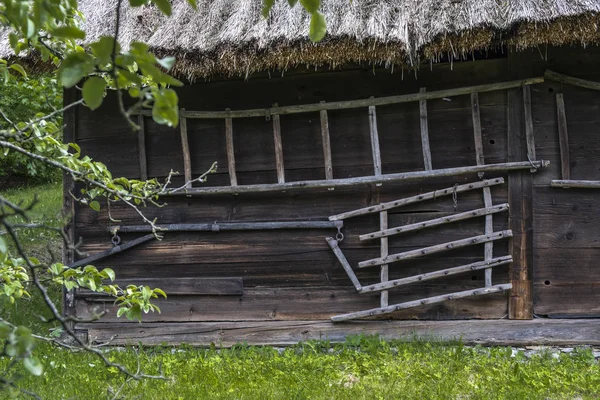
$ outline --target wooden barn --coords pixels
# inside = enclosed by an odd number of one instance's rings
[[[210,344],[288,344],[310,339],[342,340],[348,334],[379,334],[385,337],[461,338],[467,343],[600,343],[600,53],[600,1],[408,0],[322,0],[329,35],[317,45],[307,39],[309,15],[279,0],[267,20],[261,16],[262,0],[200,1],[196,12],[182,0],[174,0],[172,17],[160,16],[154,8],[123,9],[121,42],[144,39],[160,54],[177,55],[174,74],[187,83],[179,89],[180,126],[171,128],[155,123],[148,112],[137,116],[142,129],[135,134],[120,114],[112,96],[96,111],[75,107],[66,112],[66,139],[78,143],[86,154],[107,164],[115,176],[164,179],[171,170],[179,171],[164,207],[143,210],[166,230],[163,240],[155,240],[138,216],[124,205],[111,205],[112,222],[104,206],[100,212],[66,201],[65,207],[76,209],[69,230],[99,267],[113,267],[121,283],[135,282],[165,289],[169,298],[157,302],[163,312],[146,315],[142,323],[118,319],[111,301],[83,292],[67,296],[65,312],[84,318],[106,310],[106,316],[97,322],[79,325],[91,341],[136,342]],[[80,2],[93,37],[114,32],[112,3]],[[216,162],[219,168],[202,183],[196,180]],[[65,92],[68,102],[77,99],[78,90]]]

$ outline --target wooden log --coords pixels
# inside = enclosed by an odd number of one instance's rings
[[[361,285],[352,269],[352,268],[341,250],[338,245],[338,241],[330,236],[326,238],[328,244],[332,250],[356,289],[358,292],[361,288]]]
[[[485,218],[485,234],[490,235],[494,232],[493,223],[493,217],[491,214],[487,214]],[[493,259],[493,242],[486,242],[484,246],[484,260],[488,261],[489,260]],[[488,187],[484,187],[483,192],[484,204],[486,208],[492,207],[492,202],[491,189]],[[488,267],[485,271],[485,287],[492,287],[492,269]],[[507,209],[509,204],[506,204]]]
[[[562,180],[570,180],[570,169],[569,148],[568,133],[566,116],[563,93],[557,93],[556,96],[557,111],[558,117],[558,128],[560,152],[561,164]]]
[[[438,198],[456,193],[460,193],[489,186],[496,185],[504,183],[504,178],[498,178],[470,183],[438,190],[421,194],[402,199],[397,200],[346,212],[329,217],[330,222],[331,221],[341,220],[362,215],[373,213],[419,202]]]
[[[388,212],[383,210],[380,214],[380,230],[385,231],[388,227]],[[388,241],[388,237],[381,237],[381,257],[383,258],[389,255]],[[389,281],[389,268],[387,264],[381,265],[380,275],[380,279],[382,283]],[[380,307],[388,307],[388,298],[389,298],[387,290],[383,290],[380,295]]]
[[[381,165],[381,157],[379,139],[378,133],[377,122],[376,110],[375,106],[370,106],[368,110],[369,114],[370,140],[371,144],[374,172],[374,176],[381,176],[382,172]]]
[[[285,183],[285,177],[284,164],[282,143],[280,118],[279,114],[272,114],[273,124],[274,146],[275,151],[276,161],[277,180],[279,184]]]
[[[390,306],[361,311],[335,316],[331,318],[332,322],[339,322],[391,313],[397,311],[408,308],[417,307],[423,305],[438,303],[449,300],[457,299],[466,297],[482,295],[506,291],[512,289],[512,283],[497,285],[487,288],[482,288],[453,293],[445,295],[436,296],[419,300],[411,301]]]
[[[544,82],[544,77],[537,77],[518,80],[488,84],[469,86],[457,88],[419,93],[355,100],[320,103],[279,107],[241,110],[223,111],[184,111],[183,116],[187,118],[219,119],[232,118],[264,117],[266,115],[282,115],[311,112],[318,112],[322,110],[335,110],[361,108],[372,106],[378,106],[403,103],[424,100],[429,100],[470,94],[476,92],[480,93],[510,89]],[[140,113],[147,116],[151,116],[151,111],[145,110]]]
[[[455,267],[445,269],[394,280],[371,285],[363,286],[359,291],[360,294],[369,293],[375,291],[383,291],[397,287],[410,284],[439,278],[467,272],[474,271],[486,268],[491,268],[502,265],[508,264],[512,262],[512,257],[510,255],[492,259]]]
[[[325,175],[325,179],[328,180],[333,179],[333,167],[332,160],[330,139],[329,128],[328,115],[326,110],[320,110],[321,133],[323,150],[324,157]]]
[[[491,218],[492,214],[507,211],[509,207],[508,203],[487,207],[465,212],[421,222],[411,224],[399,227],[382,230],[358,236],[360,240],[366,240],[386,237],[402,233],[419,230],[454,222],[478,217],[482,216],[486,216],[486,224],[487,222],[487,217]],[[486,232],[486,234],[491,234],[492,232]]]
[[[222,231],[263,230],[292,229],[331,229],[340,228],[344,225],[339,223],[340,221],[333,222],[329,221],[278,221],[276,222],[229,222],[190,224],[177,224],[157,225],[157,228],[163,231],[174,232],[198,232],[211,231],[215,232]],[[151,226],[145,225],[130,225],[126,226],[109,227],[108,231],[111,232],[116,228],[118,232],[125,233],[139,233],[152,232]]]
[[[180,131],[182,147],[184,165],[185,189],[190,189],[192,186],[191,182],[192,178],[191,165],[191,159],[189,145],[187,130],[187,123],[186,118],[181,114],[186,110],[182,109],[180,111]]]
[[[555,72],[550,70],[546,70],[544,74],[544,78],[550,80],[558,82],[565,83],[575,86],[595,90],[600,90],[600,83],[598,82],[577,78]]]
[[[422,149],[424,162],[424,166],[425,170],[433,170],[432,164],[430,147],[428,129],[427,100],[423,99],[419,101],[420,113],[420,130]],[[421,94],[426,92],[426,88],[424,87],[420,88]]]
[[[138,141],[140,173],[141,180],[148,180],[147,171],[147,159],[146,154],[145,135],[145,130],[144,115],[138,115],[138,124],[139,128],[138,133]]]
[[[512,237],[512,232],[509,230],[504,230],[488,235],[482,235],[440,244],[428,247],[390,255],[386,257],[372,259],[359,262],[357,267],[361,268],[370,267],[405,260],[412,259],[428,255],[469,246],[496,240]]]
[[[531,104],[532,103],[531,96],[531,86],[523,86],[523,95],[524,117],[526,138],[527,148],[527,155],[529,160],[535,160],[536,158],[535,144],[534,133],[534,127]]]
[[[425,171],[419,171],[389,174],[378,176],[369,176],[328,180],[313,180],[288,182],[281,184],[268,184],[242,185],[235,187],[204,187],[187,190],[175,190],[167,192],[163,196],[181,195],[190,196],[199,195],[197,196],[251,193],[261,193],[294,190],[306,190],[320,188],[326,188],[348,187],[366,184],[375,184],[391,182],[409,181],[471,174],[481,172],[502,172],[535,168],[536,169],[547,167],[550,163],[544,159],[539,161],[490,164],[479,166],[458,167]]]
[[[75,262],[69,267],[74,268],[81,266],[88,265],[94,262],[105,258],[111,255],[116,254],[149,241],[156,238],[154,234],[149,234],[126,243],[121,245],[115,246],[107,250]]]
[[[482,137],[481,123],[480,118],[480,109],[479,102],[478,93],[474,92],[476,93],[471,93],[471,99],[472,115],[474,135],[474,140],[476,156],[476,165],[485,165],[484,152]],[[479,171],[478,175],[481,179],[485,173]]]
[[[191,277],[187,278],[169,277],[168,279],[160,278],[142,278],[120,279],[118,277],[114,283],[123,288],[129,285],[140,286],[148,286],[152,288],[161,288],[168,296],[175,295],[180,295],[185,296],[189,295],[198,296],[214,295],[221,296],[239,296],[243,295],[243,281],[241,277],[216,278],[203,278]],[[104,297],[107,301],[114,302],[114,297],[101,293],[89,291],[79,291],[76,297],[91,299],[95,301],[101,301]]]
[[[226,143],[226,148],[228,163],[228,170],[230,181],[231,186],[238,186],[237,179],[235,161],[234,146],[233,139],[233,135],[232,118],[225,118]]]
[[[590,180],[551,180],[551,187],[570,188],[595,189],[600,189],[600,180],[596,181]]]

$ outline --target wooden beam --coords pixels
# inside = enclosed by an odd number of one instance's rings
[[[231,118],[263,117],[266,115],[282,115],[311,112],[317,112],[323,110],[335,110],[361,108],[372,106],[378,106],[403,103],[424,100],[429,100],[470,94],[476,92],[480,93],[510,89],[544,82],[544,77],[536,77],[511,81],[496,83],[471,86],[426,92],[367,99],[309,104],[279,107],[275,106],[269,109],[255,109],[224,111],[184,111],[183,116],[190,118],[218,119]],[[144,115],[151,116],[151,111],[145,110],[141,112]]]
[[[536,158],[535,144],[534,133],[534,127],[531,104],[532,104],[531,95],[531,86],[525,86],[522,88],[523,92],[524,117],[527,149],[527,155],[529,160],[535,160]]]
[[[321,133],[323,150],[324,157],[325,175],[325,179],[329,180],[333,178],[333,170],[331,150],[330,138],[328,118],[327,110],[320,110]]]
[[[370,139],[372,152],[372,156],[375,176],[381,176],[382,172],[381,158],[377,122],[376,110],[375,106],[370,106],[368,110],[369,114]]]
[[[75,268],[80,266],[84,266],[94,262],[105,258],[111,255],[119,253],[128,249],[139,245],[147,242],[156,238],[155,234],[149,234],[118,246],[115,246],[105,251],[98,253],[75,262],[69,266],[72,268]]]
[[[414,231],[463,220],[484,216],[490,216],[493,214],[509,210],[508,203],[482,208],[435,219],[425,221],[379,231],[361,235],[359,237],[360,241],[385,237],[407,232]],[[492,232],[486,232],[486,234],[491,234]],[[487,186],[484,190],[489,189]]]
[[[187,121],[183,114],[184,109],[181,109],[180,112],[180,123],[179,121],[182,147],[184,165],[185,189],[190,189],[192,186],[191,182],[192,178],[191,165],[191,160],[187,130]]]
[[[358,292],[361,288],[361,285],[351,267],[345,256],[338,246],[338,241],[331,237],[327,237],[326,240],[328,244],[334,253],[340,263]]]
[[[504,178],[500,177],[494,179],[486,180],[455,186],[429,192],[413,196],[359,209],[346,212],[329,217],[329,221],[335,221],[382,211],[402,206],[438,198],[456,193],[460,193],[485,187],[504,183]]]
[[[380,230],[385,231],[388,227],[388,211],[380,211]],[[387,257],[389,253],[388,242],[388,237],[381,237],[381,258]],[[383,284],[389,280],[389,268],[387,264],[381,265],[380,276],[380,280]],[[380,296],[380,307],[387,307],[389,298],[387,290],[382,290]]]
[[[285,183],[285,177],[284,164],[282,144],[281,133],[281,129],[280,118],[279,114],[272,115],[273,123],[274,146],[276,159],[276,163],[277,179],[279,184]]]
[[[243,281],[241,277],[218,278],[208,278],[188,277],[184,278],[172,277],[167,279],[159,278],[142,278],[120,279],[118,277],[114,283],[123,288],[129,285],[142,286],[157,287],[166,292],[167,296],[175,295],[180,296],[184,296],[188,295],[199,296],[213,295],[220,296],[239,296],[243,295]],[[114,297],[107,295],[109,294],[89,291],[80,291],[76,297],[93,298],[96,302],[106,297],[106,301],[114,302]]]
[[[226,143],[226,148],[228,163],[228,170],[230,181],[231,186],[238,186],[237,179],[235,161],[234,146],[233,139],[233,135],[232,118],[226,118],[225,121]]]
[[[505,230],[496,232],[490,235],[482,235],[440,244],[428,247],[390,255],[389,256],[362,261],[358,263],[358,267],[361,268],[369,267],[416,258],[428,255],[479,244],[491,241],[512,237],[512,232],[509,230]]]
[[[569,148],[568,133],[566,116],[563,93],[557,93],[556,98],[558,122],[558,127],[559,141],[561,162],[562,180],[570,180],[570,169]]]
[[[600,180],[595,181],[589,180],[551,180],[551,187],[570,188],[595,189],[600,189]]]
[[[486,268],[491,268],[502,265],[508,264],[512,262],[512,256],[504,256],[493,259],[445,269],[404,278],[402,278],[376,284],[364,286],[359,290],[359,294],[371,293],[375,291],[382,291],[405,285],[439,278],[466,272],[474,271]]]
[[[428,125],[427,100],[424,99],[419,101],[420,113],[420,130],[422,149],[424,162],[424,166],[425,170],[433,170],[429,140]],[[421,94],[426,92],[426,88],[424,87],[420,88]]]
[[[474,92],[476,93],[471,93],[471,98],[472,116],[474,135],[474,141],[476,156],[476,165],[485,165],[484,152],[482,137],[482,133],[480,117],[480,110],[478,93]],[[481,172],[477,174],[481,179],[485,173]]]
[[[506,284],[497,285],[487,288],[482,288],[443,295],[431,297],[419,300],[416,300],[384,307],[361,311],[335,316],[331,318],[331,322],[339,322],[391,313],[397,311],[404,309],[442,302],[450,300],[473,296],[483,295],[501,292],[511,289],[512,285],[510,283]]]
[[[546,70],[544,74],[544,78],[550,80],[558,82],[565,83],[575,86],[595,90],[600,90],[600,83],[598,82],[577,78],[555,72],[550,70]]]
[[[175,224],[157,225],[157,230],[168,232],[198,232],[211,231],[215,232],[222,231],[260,230],[295,229],[334,229],[343,227],[341,221],[279,221],[275,222],[223,222],[190,224]],[[152,228],[147,225],[128,225],[124,226],[109,227],[108,231],[112,232],[116,230],[121,233],[143,233],[152,232]]]
[[[138,115],[138,123],[139,129],[137,133],[138,135],[138,146],[139,156],[140,174],[141,180],[148,180],[147,169],[147,159],[146,154],[145,135],[146,137],[145,130],[145,124],[143,115]]]
[[[488,187],[484,187],[483,192],[484,206],[487,208],[491,208],[493,204],[492,202],[491,189]],[[485,234],[490,235],[494,232],[493,223],[493,216],[489,212],[485,218]],[[493,259],[493,242],[485,242],[484,249],[484,260],[488,261]],[[485,287],[492,287],[492,269],[488,267],[485,271]],[[507,209],[509,204],[506,204]]]
[[[245,193],[260,193],[293,190],[306,190],[320,188],[327,189],[341,187],[349,187],[366,184],[375,184],[391,182],[404,182],[442,177],[450,177],[481,172],[503,172],[535,168],[539,169],[549,165],[549,161],[541,160],[540,161],[491,164],[480,166],[459,167],[433,170],[434,171],[417,171],[382,175],[328,180],[313,180],[288,182],[281,184],[270,184],[242,185],[235,187],[204,187],[187,190],[175,190],[169,191],[162,196],[179,195],[191,196],[196,195],[200,196]]]

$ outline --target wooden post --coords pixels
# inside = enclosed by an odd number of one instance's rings
[[[477,165],[485,165],[484,154],[480,116],[480,109],[479,102],[478,93],[471,93],[472,116],[474,132],[474,140],[476,155],[476,161]],[[477,174],[481,178],[483,177],[484,173],[481,172]]]
[[[235,159],[234,150],[233,137],[232,118],[226,118],[225,120],[226,140],[226,144],[228,164],[228,170],[230,181],[231,186],[237,186],[237,179],[235,165]]]
[[[569,152],[568,133],[566,115],[563,94],[561,93],[557,93],[556,98],[558,122],[558,127],[559,141],[561,162],[562,180],[570,180],[570,165]]]
[[[524,110],[525,126],[527,149],[527,155],[529,160],[535,160],[536,158],[533,121],[531,103],[531,87],[527,85],[523,87],[523,100]]]
[[[276,160],[276,166],[278,183],[285,183],[285,176],[283,154],[281,132],[280,118],[279,114],[272,115],[273,123],[274,144]],[[278,105],[274,103],[274,107],[277,107]]]
[[[192,178],[191,165],[191,159],[187,131],[187,122],[185,117],[181,116],[181,112],[185,111],[185,109],[180,109],[180,130],[182,146],[183,158],[184,164],[185,188],[191,188],[192,186],[191,182]]]
[[[389,278],[389,268],[387,264],[381,265],[380,275],[380,279],[382,283],[388,282]],[[388,244],[388,237],[381,237],[381,258],[387,257],[389,253]],[[380,214],[380,230],[386,230],[388,227],[388,212],[383,210]],[[380,295],[380,307],[388,307],[388,290],[383,290]]]
[[[420,130],[422,146],[423,157],[424,161],[424,166],[425,170],[432,170],[432,164],[430,147],[428,131],[428,121],[427,104],[427,100],[419,100],[420,112]],[[426,87],[420,88],[420,93],[426,93]]]
[[[139,128],[138,135],[139,160],[140,170],[140,174],[141,180],[148,180],[147,171],[146,146],[145,143],[145,129],[144,116],[140,114],[138,117],[138,124]]]
[[[376,110],[375,106],[369,106],[369,117],[370,135],[372,151],[374,170],[374,176],[380,176],[382,172],[381,163],[380,147],[379,142],[377,123]]]
[[[323,151],[324,156],[325,176],[326,180],[333,179],[333,172],[331,151],[330,136],[329,132],[328,115],[327,110],[321,110],[320,113],[321,131]]]

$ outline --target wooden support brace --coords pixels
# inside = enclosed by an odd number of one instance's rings
[[[187,130],[187,122],[186,118],[181,115],[184,109],[180,109],[180,130],[182,147],[184,166],[185,188],[188,189],[192,187],[191,180],[192,180],[191,163],[191,159],[189,145]]]
[[[556,96],[558,123],[559,142],[561,162],[562,180],[570,180],[570,170],[569,147],[567,123],[563,93],[557,93]]]
[[[321,133],[323,150],[324,157],[325,175],[326,180],[333,179],[333,171],[331,149],[328,118],[327,110],[321,110],[320,113]]]
[[[474,140],[476,156],[476,165],[485,165],[484,154],[481,125],[480,116],[480,109],[478,93],[471,93],[472,116],[474,132]],[[478,175],[481,179],[485,173],[479,171]]]
[[[361,285],[352,269],[352,268],[341,250],[338,245],[338,241],[330,236],[326,238],[328,244],[336,256],[338,260],[344,269],[357,291],[361,290]]]
[[[551,187],[570,188],[593,189],[600,189],[600,181],[584,180],[551,180]]]
[[[487,207],[447,216],[394,228],[387,229],[358,236],[361,241],[366,240],[390,236],[402,233],[424,229],[458,221],[484,216],[491,216],[491,214],[507,211],[509,207],[508,203]],[[492,232],[486,232],[486,234],[491,234]]]
[[[228,170],[230,181],[231,186],[238,186],[237,180],[234,149],[233,136],[232,118],[225,118],[226,143],[226,147],[228,163]]]
[[[573,77],[548,70],[546,70],[544,74],[544,78],[550,80],[558,82],[565,83],[575,86],[595,90],[600,90],[600,82],[591,81]]]
[[[139,129],[137,133],[138,135],[138,144],[140,172],[140,176],[141,180],[148,180],[147,169],[146,147],[145,142],[145,124],[143,115],[138,115],[138,123]]]
[[[389,253],[388,242],[388,237],[381,237],[381,258],[387,257]],[[389,281],[389,268],[387,264],[381,265],[380,275],[380,279],[382,283]],[[388,212],[383,210],[380,214],[380,229],[385,231],[388,227]],[[380,295],[380,307],[388,307],[388,294],[387,290],[383,290]]]
[[[380,176],[382,173],[381,159],[379,139],[378,133],[377,122],[376,110],[375,106],[370,106],[368,110],[369,110],[369,115],[370,137],[374,169],[374,176]]]
[[[279,184],[285,183],[285,177],[284,164],[282,144],[281,131],[280,116],[281,115],[277,114],[272,115],[273,123],[274,146],[276,159],[276,163],[277,179]],[[277,103],[273,106],[277,107]]]
[[[493,225],[493,218],[492,214],[487,214],[485,218],[485,234],[489,235],[493,234],[494,230]],[[485,243],[484,248],[484,260],[488,261],[493,259],[493,242],[491,241]],[[484,206],[487,208],[492,206],[492,202],[491,189],[488,187],[484,187],[483,192]],[[492,287],[492,268],[486,268],[485,273],[485,287]],[[506,204],[506,205],[508,209],[508,204]]]
[[[425,170],[433,170],[429,139],[428,126],[427,100],[423,99],[419,101],[420,111],[420,129],[422,148],[424,162],[424,166]],[[423,87],[424,88],[420,88],[420,93],[425,93],[427,88]]]
[[[412,259],[432,254],[465,247],[502,239],[512,237],[512,232],[509,230],[504,230],[488,235],[481,235],[477,236],[445,243],[428,247],[390,255],[386,257],[372,259],[359,262],[358,267],[361,268],[376,266],[409,259]]]
[[[532,105],[531,94],[531,86],[523,86],[523,95],[524,117],[526,138],[527,150],[527,155],[529,160],[535,160],[536,156],[534,134],[534,128],[532,112],[531,103]]]
[[[504,183],[504,179],[502,177],[493,179],[480,181],[447,188],[421,194],[414,196],[363,208],[356,210],[346,212],[329,217],[330,221],[340,220],[382,211],[402,206],[416,203],[454,194],[482,188],[486,186],[498,185]]]
[[[87,265],[91,263],[105,258],[111,255],[116,254],[133,247],[147,242],[156,238],[155,234],[149,234],[131,241],[124,244],[113,247],[107,250],[91,256],[85,258],[74,263],[69,267],[74,268],[81,266]]]
[[[360,294],[371,293],[375,291],[382,291],[405,285],[439,278],[472,271],[504,265],[512,262],[512,257],[509,255],[485,261],[481,261],[469,264],[431,272],[394,280],[371,285],[363,286],[359,292]]]
[[[380,308],[377,308],[361,311],[335,316],[331,318],[332,322],[340,322],[360,318],[370,317],[390,313],[404,309],[425,305],[439,303],[444,301],[474,296],[503,292],[512,288],[512,284],[503,284],[490,287],[464,291],[417,300],[407,302]]]

